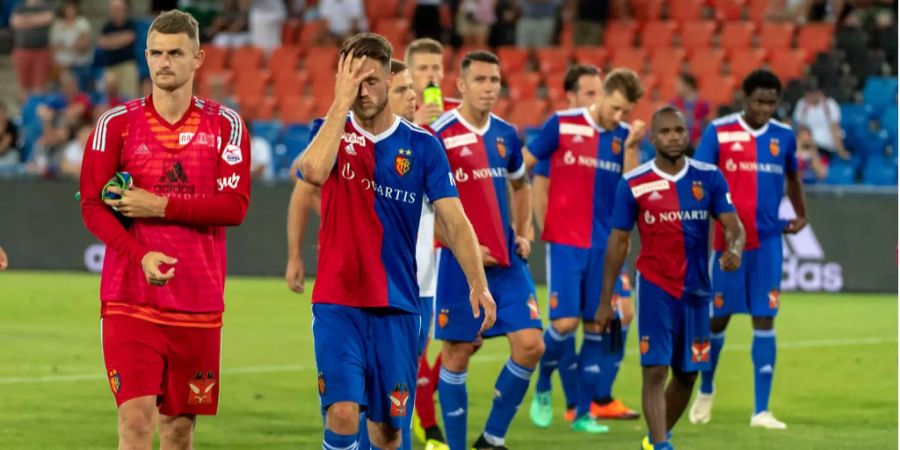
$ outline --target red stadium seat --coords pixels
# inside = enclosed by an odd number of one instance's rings
[[[207,72],[217,72],[225,69],[228,56],[228,51],[227,49],[210,45],[204,45],[200,48],[205,52],[205,59],[201,68],[202,71]]]
[[[771,0],[748,0],[747,9],[748,15],[748,19],[759,25],[763,24],[772,11],[773,4]]]
[[[384,17],[377,20],[374,29],[375,33],[381,34],[389,40],[395,47],[404,44],[407,40],[407,35],[409,27],[409,24],[406,19],[400,18],[392,18]]]
[[[492,109],[492,112],[496,115],[500,117],[507,117],[510,107],[511,103],[508,98],[499,98],[496,103]]]
[[[454,72],[446,72],[441,83],[441,88],[442,92],[445,97],[459,97],[459,92],[457,88],[457,81],[458,75]]]
[[[655,88],[659,94],[658,98],[662,102],[668,103],[677,96],[678,76],[673,77],[665,77],[657,84]]]
[[[713,73],[717,74],[721,73],[725,60],[726,52],[719,48],[707,48],[705,49],[696,49],[692,51],[688,60],[690,71],[696,75],[703,74]]]
[[[756,26],[751,22],[728,22],[723,26],[720,38],[720,47],[732,52],[737,51],[742,51],[750,47]]]
[[[528,49],[512,46],[505,46],[497,48],[497,55],[500,60],[500,66],[502,74],[509,74],[517,72],[521,72],[525,70],[528,60]]]
[[[513,100],[532,99],[537,96],[537,89],[540,83],[541,79],[539,74],[531,72],[521,72],[517,73],[508,74],[506,81],[509,91],[509,97]]]
[[[568,49],[561,47],[546,47],[537,49],[536,54],[537,60],[539,64],[539,69],[542,74],[547,74],[559,72],[564,72],[570,64],[572,52]]]
[[[759,41],[760,47],[768,50],[779,49],[786,49],[791,47],[795,26],[791,23],[764,22],[759,33]]]
[[[263,51],[259,48],[251,46],[242,46],[232,51],[229,61],[229,67],[237,73],[240,72],[258,70],[262,65],[264,57]]]
[[[714,11],[716,20],[723,22],[731,21],[742,20],[743,9],[745,2],[744,0],[711,0],[711,6]]]
[[[368,19],[376,22],[383,19],[398,17],[400,13],[399,0],[365,0],[365,9]]]
[[[304,67],[311,71],[316,70],[325,70],[330,71],[332,75],[336,73],[337,65],[339,58],[339,49],[335,47],[312,47],[308,49],[306,56],[302,58]]]
[[[657,20],[661,20],[663,5],[669,0],[629,0],[629,9],[633,14],[635,19],[642,22]],[[613,8],[614,13],[616,8]]]
[[[676,0],[668,2],[668,16],[670,20],[681,22],[700,20],[702,16],[705,0]]]
[[[641,46],[651,51],[656,48],[668,48],[672,46],[673,38],[677,29],[676,23],[669,21],[653,21],[645,24],[641,33]]]
[[[255,97],[261,98],[265,93],[270,77],[269,71],[258,70],[257,71],[235,72],[236,80],[234,85],[235,93],[239,98],[244,99]]]
[[[287,72],[279,72],[275,74],[273,82],[274,95],[279,98],[299,96],[304,94],[310,81],[308,72],[299,70]]]
[[[735,85],[734,78],[715,75],[710,75],[699,78],[699,92],[700,96],[708,101],[715,106],[726,104],[731,104],[734,98],[735,90]]]
[[[682,24],[680,34],[682,47],[690,51],[699,48],[707,48],[711,46],[716,29],[716,22],[712,21],[695,21]]]
[[[284,72],[292,72],[297,70],[301,52],[303,50],[298,46],[293,46],[290,45],[277,47],[269,57],[268,62],[269,69],[272,73],[277,74]]]
[[[611,63],[613,68],[622,67],[626,67],[631,69],[638,73],[642,73],[646,64],[646,52],[640,48],[633,48],[620,48],[615,50]]]
[[[315,99],[308,97],[301,97],[287,97],[278,99],[279,118],[283,124],[301,124],[311,122],[315,117]]]
[[[737,80],[743,80],[750,72],[763,67],[767,54],[766,50],[760,49],[747,49],[739,53],[733,53],[729,61],[729,74]]]
[[[607,49],[614,49],[622,47],[631,47],[634,43],[634,38],[636,31],[636,26],[633,22],[617,21],[610,21],[607,25],[604,31],[604,44]]]
[[[682,72],[685,59],[685,51],[682,49],[663,49],[661,48],[654,51],[650,59],[650,72],[660,77],[675,76]]]
[[[295,19],[290,19],[285,21],[282,27],[282,35],[281,42],[288,45],[299,42],[301,30],[302,30],[302,21]]]
[[[305,47],[317,45],[322,42],[322,40],[327,29],[327,24],[322,19],[317,21],[305,21],[299,33],[299,41],[295,43]]]
[[[511,100],[510,106],[510,110],[507,114],[508,120],[514,124],[521,130],[527,128],[540,126],[545,119],[548,111],[548,105],[545,100],[532,98],[525,100]]]
[[[564,48],[571,49],[574,45],[574,27],[569,21],[564,21],[562,30],[560,31],[559,38],[559,42],[560,46]],[[599,45],[600,41],[593,44]]]
[[[240,99],[239,104],[241,116],[247,122],[258,120],[269,120],[273,119],[276,102],[272,97],[267,96],[265,97],[251,97]]]
[[[833,25],[823,23],[805,24],[799,31],[797,37],[797,47],[804,49],[812,55],[829,50],[831,47],[834,30]]]
[[[574,57],[577,64],[592,65],[601,68],[604,66],[608,58],[608,53],[604,47],[577,47],[574,51]]]
[[[547,92],[547,98],[553,102],[566,99],[564,85],[565,73],[561,72],[549,74],[545,75],[545,85]]]
[[[805,73],[807,65],[807,57],[808,53],[802,49],[784,49],[771,52],[769,59],[769,64],[773,72],[777,74],[784,84],[791,79],[801,78]]]

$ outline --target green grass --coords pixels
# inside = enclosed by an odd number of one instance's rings
[[[752,449],[775,448],[810,449],[868,449],[897,448],[897,298],[893,296],[784,294],[782,311],[777,321],[779,349],[772,408],[790,427],[781,433],[748,428],[752,404],[752,373],[749,355],[750,321],[739,316],[730,329],[720,368],[714,421],[706,426],[690,426],[685,417],[675,430],[675,444],[684,449]],[[113,448],[116,441],[115,406],[105,378],[100,351],[98,311],[98,276],[83,274],[9,272],[0,276],[0,448],[31,449]],[[219,416],[199,419],[195,447],[202,449],[318,449],[321,433],[310,326],[308,297],[290,294],[280,279],[232,278],[228,283],[224,335],[222,389]],[[636,449],[645,429],[643,421],[612,422],[610,434],[594,437],[572,434],[559,416],[549,431],[536,430],[526,418],[530,393],[512,426],[507,441],[511,450],[566,449]],[[491,402],[493,383],[506,355],[506,342],[493,339],[477,356],[469,375],[470,408],[469,423],[470,442],[482,428]],[[634,331],[630,332],[628,352],[614,392],[631,407],[640,407],[640,382]],[[562,396],[557,384],[554,401],[562,408]]]

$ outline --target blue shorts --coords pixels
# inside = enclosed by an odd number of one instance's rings
[[[419,297],[420,306],[421,326],[419,331],[418,340],[418,355],[421,355],[425,351],[430,333],[431,325],[433,321],[434,297]]]
[[[495,324],[483,333],[483,337],[488,338],[502,335],[529,328],[541,329],[541,322],[534,284],[525,260],[514,254],[509,267],[485,267],[489,290],[497,306],[497,318]],[[474,318],[470,302],[470,289],[462,270],[452,253],[446,249],[440,249],[438,259],[436,301],[436,314],[435,339],[462,342],[476,342],[483,319],[483,311],[479,318]]]
[[[385,423],[396,429],[410,426],[416,385],[417,355],[417,341],[421,323],[421,315],[388,308],[376,308],[368,309],[329,304],[313,304],[312,309],[312,327],[321,407],[323,415],[329,406],[337,402],[347,401],[356,403],[368,411],[368,418],[374,422]]]
[[[585,249],[567,245],[548,243],[547,254],[548,299],[549,319],[554,320],[564,318],[582,318],[592,321],[598,307],[603,285],[605,249],[599,248]],[[631,296],[630,290],[623,282],[623,276],[627,280],[627,275],[623,273],[617,281],[613,294],[618,298]]]
[[[708,299],[688,298],[676,298],[655,284],[641,277],[639,272],[636,281],[635,295],[637,304],[638,333],[640,340],[641,366],[668,366],[683,372],[694,372],[708,369],[710,353],[710,327]]]
[[[776,317],[780,302],[780,287],[782,275],[782,240],[780,234],[761,240],[759,249],[743,251],[742,265],[736,272],[723,272],[717,261],[723,252],[715,252],[715,257],[711,262],[711,273],[714,296],[712,311],[712,317],[722,317],[734,314],[749,314],[754,317]]]

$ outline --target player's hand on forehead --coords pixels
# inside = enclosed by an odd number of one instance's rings
[[[339,59],[337,76],[335,88],[335,102],[339,102],[340,106],[345,109],[350,109],[358,94],[360,84],[369,76],[374,72],[374,69],[364,70],[363,65],[367,59],[366,55],[359,58],[355,57],[353,50],[350,50]]]

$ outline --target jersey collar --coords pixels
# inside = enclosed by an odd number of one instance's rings
[[[767,132],[769,125],[768,121],[763,127],[758,129],[754,129],[745,122],[743,118],[743,112],[739,112],[737,118],[738,122],[743,129],[747,132],[754,137],[758,137],[763,134]]]
[[[682,179],[686,174],[689,168],[690,164],[690,158],[685,157],[685,163],[682,169],[675,175],[671,175],[659,169],[658,168],[655,163],[655,158],[651,163],[651,167],[654,173],[661,178],[671,182],[675,183]]]
[[[373,135],[369,132],[363,129],[363,127],[356,122],[355,117],[351,110],[349,115],[351,123],[355,130],[374,143],[376,143],[390,136],[396,130],[400,123],[400,119],[397,115],[392,115],[394,121],[390,127],[378,135]]]
[[[489,114],[488,119],[484,127],[479,129],[464,119],[460,113],[458,108],[452,110],[452,112],[456,117],[459,122],[466,128],[470,131],[482,137],[489,129],[491,124],[493,114]]]
[[[585,120],[594,128],[599,132],[606,132],[607,130],[597,123],[594,119],[591,113],[591,107],[583,107],[582,109]]]

